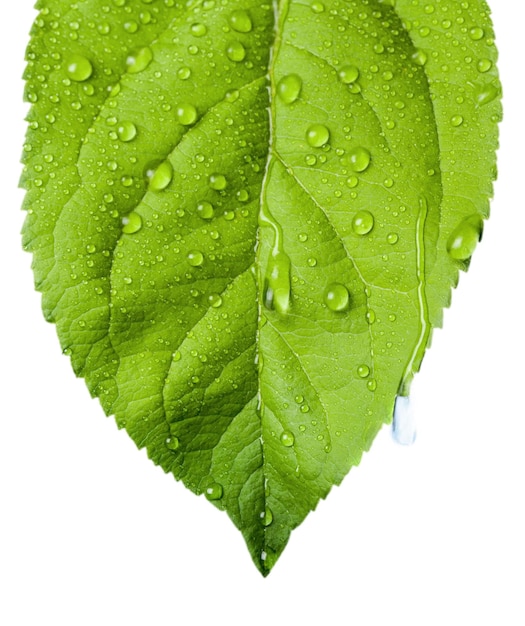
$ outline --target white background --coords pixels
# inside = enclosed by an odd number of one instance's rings
[[[1,47],[1,145],[2,208],[0,253],[2,261],[0,496],[0,623],[9,626],[85,626],[227,623],[231,626],[301,624],[406,626],[491,624],[518,626],[525,625],[525,528],[524,289],[525,208],[524,195],[523,39],[524,7],[514,0],[492,0],[505,96],[496,196],[483,240],[445,318],[445,330],[435,332],[432,347],[412,388],[419,420],[418,442],[410,449],[394,445],[386,428],[362,463],[296,531],[270,578],[263,579],[252,565],[242,539],[227,517],[156,468],[103,413],[61,354],[54,328],[42,321],[39,296],[33,290],[29,256],[20,250],[22,192],[16,189],[24,130],[21,75],[28,30],[34,17],[30,0],[19,0],[3,12]]]

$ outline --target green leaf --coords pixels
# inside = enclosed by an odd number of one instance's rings
[[[243,534],[257,568],[267,575],[284,548],[291,532],[360,459],[383,424],[391,421],[397,395],[407,395],[434,328],[440,324],[460,269],[466,269],[487,216],[495,169],[500,92],[492,27],[485,1],[356,0],[290,1],[262,4],[256,1],[92,0],[71,4],[63,0],[41,0],[27,55],[27,99],[32,103],[24,161],[25,209],[24,246],[33,253],[36,286],[42,293],[45,318],[55,323],[63,350],[92,393],[153,461],[227,513]]]

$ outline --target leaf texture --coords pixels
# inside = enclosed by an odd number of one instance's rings
[[[42,292],[45,318],[56,324],[61,345],[92,393],[155,463],[223,510],[243,533],[255,564],[266,576],[283,550],[291,532],[360,459],[383,424],[391,421],[397,395],[407,395],[434,328],[440,326],[460,269],[466,269],[488,213],[495,168],[500,99],[493,31],[485,1],[292,0],[262,4],[253,0],[147,1],[41,0],[27,55],[27,98],[31,103],[22,182],[26,189],[24,246],[33,253],[36,288]]]

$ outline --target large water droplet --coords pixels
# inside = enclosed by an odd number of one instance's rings
[[[285,104],[291,104],[299,98],[302,88],[302,78],[296,74],[290,74],[284,77],[277,83],[277,94]]]
[[[348,310],[350,302],[350,295],[348,290],[345,285],[335,282],[327,286],[324,295],[324,302],[329,309],[336,312],[342,312]]]
[[[182,103],[177,106],[175,111],[175,115],[178,122],[183,125],[191,125],[195,123],[197,119],[198,115],[197,110],[192,104],[186,103]]]
[[[227,179],[223,174],[215,173],[209,176],[208,181],[210,188],[215,190],[220,191],[224,190],[227,186]]]
[[[214,482],[209,485],[205,490],[205,495],[208,500],[212,501],[221,499],[223,495],[223,488],[221,484]]]
[[[187,255],[187,259],[189,264],[193,267],[200,267],[203,265],[204,261],[204,257],[202,253],[198,250],[191,250]]]
[[[127,57],[126,61],[127,67],[127,71],[132,74],[138,73],[146,69],[153,59],[153,55],[152,50],[148,47],[144,47],[132,53]]]
[[[327,144],[330,138],[330,133],[329,129],[325,126],[321,124],[314,124],[309,127],[306,134],[306,138],[309,145],[313,147],[321,147]]]
[[[131,212],[126,216],[122,218],[122,222],[123,226],[121,231],[126,234],[133,234],[139,231],[142,227],[142,219],[140,215],[135,212]]]
[[[93,74],[93,67],[90,61],[85,57],[81,55],[75,55],[71,56],[67,65],[67,73],[70,78],[75,81],[80,82],[87,80]]]
[[[366,148],[362,147],[357,147],[348,152],[348,158],[350,165],[354,171],[359,172],[363,172],[369,167],[371,159],[371,154]]]
[[[372,214],[368,211],[363,210],[356,213],[352,222],[352,227],[355,233],[362,236],[370,233],[374,226],[374,218]]]
[[[117,134],[120,140],[124,142],[128,142],[133,140],[137,134],[137,128],[132,122],[128,121],[122,121],[117,128]]]
[[[471,215],[463,220],[454,230],[451,234],[447,242],[447,251],[452,259],[460,261],[466,261],[472,256],[477,244],[481,238],[483,226],[483,221],[479,215]]]
[[[242,43],[238,41],[233,41],[228,44],[226,50],[226,54],[229,59],[234,62],[240,62],[244,60],[246,56],[246,49]]]
[[[246,11],[242,10],[233,10],[228,19],[230,25],[232,29],[238,32],[243,33],[249,33],[252,29],[252,21],[249,15]]]
[[[283,251],[279,251],[270,257],[267,268],[266,283],[266,287],[264,295],[264,304],[269,310],[273,309],[282,314],[288,313],[290,307],[291,295],[290,266],[290,260],[287,254]]]
[[[412,445],[416,437],[416,429],[415,414],[411,403],[409,397],[401,396],[396,397],[392,428],[392,435],[397,442],[402,445]]]
[[[480,106],[485,105],[491,102],[497,98],[499,94],[499,89],[495,84],[489,83],[491,84],[482,85],[478,86],[475,91],[475,95],[476,101]]]
[[[359,76],[359,70],[356,66],[352,65],[346,65],[339,70],[338,75],[341,81],[346,84],[350,84],[355,82]]]
[[[169,161],[164,161],[154,169],[148,169],[146,172],[146,177],[148,178],[149,182],[148,188],[153,191],[159,191],[165,189],[170,183],[173,177],[173,167]]]
[[[197,213],[201,219],[208,220],[212,219],[214,216],[214,208],[212,204],[206,201],[201,201],[197,206]]]
[[[280,437],[280,440],[282,444],[286,447],[291,447],[294,445],[295,439],[294,434],[290,431],[283,431]]]

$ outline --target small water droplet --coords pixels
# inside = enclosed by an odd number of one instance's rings
[[[362,378],[367,378],[370,374],[370,368],[365,364],[361,365],[357,368],[358,377]]]
[[[180,446],[180,442],[178,438],[177,437],[172,435],[165,440],[166,445],[170,451],[176,451],[179,447]]]
[[[366,170],[369,166],[371,161],[371,155],[370,151],[363,147],[359,147],[353,148],[348,154],[348,160],[353,170],[357,172],[362,172]]]
[[[352,223],[352,227],[355,233],[361,236],[363,236],[371,232],[374,226],[374,216],[368,211],[364,210],[356,213],[353,219]]]
[[[84,81],[90,78],[93,72],[93,67],[90,61],[85,57],[81,55],[74,55],[71,56],[67,65],[67,73],[70,78],[75,81],[80,82]]]
[[[492,67],[492,61],[488,59],[480,59],[477,64],[477,68],[480,73],[485,73],[489,71]]]
[[[266,527],[272,524],[273,520],[273,514],[270,508],[266,507],[264,512],[262,513],[261,514],[261,521],[262,525]]]
[[[295,439],[295,438],[292,432],[288,431],[283,431],[283,432],[280,437],[280,440],[283,445],[287,447],[291,447],[294,445]]]
[[[482,28],[478,27],[474,27],[469,30],[469,35],[471,39],[475,41],[480,40],[484,37],[484,31]]]
[[[350,302],[350,295],[346,286],[340,283],[334,282],[327,287],[324,293],[324,302],[329,309],[336,312],[342,312],[348,310]]]
[[[131,212],[126,216],[122,218],[122,222],[123,226],[121,231],[126,234],[133,234],[139,231],[142,227],[142,219],[140,215],[135,212]]]
[[[330,133],[329,129],[325,126],[321,124],[314,124],[309,127],[306,134],[306,139],[309,145],[313,147],[321,147],[327,144],[330,138]]]
[[[134,123],[128,121],[124,121],[119,124],[117,130],[117,134],[120,140],[124,142],[128,142],[133,140],[137,134],[137,129]]]
[[[454,230],[451,234],[447,242],[447,249],[448,253],[452,259],[460,261],[466,261],[472,256],[477,244],[481,238],[483,226],[483,222],[480,216],[476,215],[471,215],[463,220]]]
[[[242,10],[234,10],[229,16],[228,21],[232,29],[238,32],[243,33],[247,33],[251,31],[253,26],[252,21],[249,15],[246,11]]]
[[[456,115],[451,118],[451,122],[452,126],[457,127],[461,126],[462,125],[464,120],[462,116],[458,115]]]
[[[390,245],[394,245],[398,242],[399,238],[400,237],[396,234],[398,233],[389,233],[387,236],[387,241]]]
[[[317,264],[317,259],[314,257],[310,257],[309,259],[308,257],[307,263],[309,267],[315,267]]]
[[[367,382],[367,386],[368,390],[373,392],[374,391],[377,389],[377,382],[375,379],[371,379]]]
[[[299,98],[302,88],[302,78],[296,74],[290,74],[284,77],[277,83],[277,94],[282,101],[286,104],[291,104]]]
[[[213,501],[221,499],[223,495],[223,488],[220,483],[214,482],[209,485],[205,490],[205,495],[208,500]]]
[[[187,103],[180,103],[176,108],[175,112],[175,116],[178,122],[183,125],[191,125],[195,123],[198,117],[197,109],[191,104]]]
[[[320,14],[318,13],[323,13],[325,10],[325,6],[322,2],[316,1],[314,1],[311,5],[311,10],[315,13]]]
[[[164,161],[154,169],[149,168],[146,172],[146,176],[149,181],[148,188],[153,191],[158,191],[163,190],[171,183],[173,176],[173,167],[169,161]]]
[[[479,106],[485,105],[491,102],[497,98],[499,94],[499,89],[496,85],[492,84],[478,86],[475,91],[475,97],[477,102]]]

